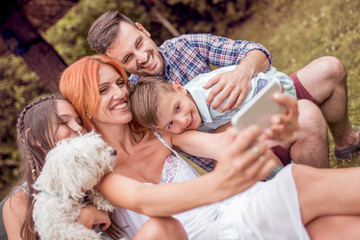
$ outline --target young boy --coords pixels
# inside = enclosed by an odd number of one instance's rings
[[[231,111],[221,112],[217,109],[213,110],[210,106],[206,104],[206,99],[211,89],[205,89],[201,87],[217,74],[233,70],[235,66],[226,67],[218,69],[209,73],[201,74],[183,87],[177,82],[171,83],[166,80],[155,77],[145,77],[139,80],[131,96],[131,106],[137,106],[132,109],[134,117],[142,126],[154,129],[167,131],[175,133],[180,133],[187,130],[194,129],[206,132],[215,132],[219,127],[226,128],[230,122],[233,115],[247,102],[252,98],[267,84],[271,81],[277,81],[285,94],[296,97],[296,92],[293,84],[293,80],[283,73],[276,70],[273,66],[266,73],[259,73],[256,77],[252,78],[251,84],[251,88],[244,101],[237,109]]]

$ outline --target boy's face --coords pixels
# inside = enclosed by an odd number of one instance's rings
[[[161,93],[158,107],[157,116],[159,124],[155,128],[175,133],[180,133],[186,130],[196,129],[201,125],[202,120],[197,107],[190,96],[185,89],[182,88],[182,90],[177,90],[174,92],[165,92]]]

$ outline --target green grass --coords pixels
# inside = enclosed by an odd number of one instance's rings
[[[360,1],[348,0],[296,0],[290,1],[278,0],[272,2],[266,6],[262,6],[263,10],[253,16],[240,26],[236,26],[228,30],[228,37],[235,39],[241,39],[258,42],[264,45],[273,55],[273,64],[280,71],[290,74],[301,68],[316,58],[327,55],[335,56],[341,60],[347,70],[348,76],[348,97],[349,115],[352,125],[360,126],[360,96],[358,93],[360,90],[360,70],[359,66],[360,58],[360,11]],[[333,155],[333,141],[329,132],[330,148],[330,163],[331,167],[342,167],[355,166],[359,165],[360,159],[360,154],[355,154],[352,158],[345,161],[337,161]]]

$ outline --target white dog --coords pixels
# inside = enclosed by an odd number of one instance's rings
[[[76,221],[82,207],[86,206],[85,199],[89,201],[88,203],[95,205],[98,209],[112,212],[114,207],[110,202],[105,199],[103,195],[94,189],[94,188],[106,174],[112,171],[115,164],[116,155],[116,151],[109,147],[102,139],[99,134],[91,132],[81,136],[60,141],[47,155],[45,164],[40,175],[34,185],[34,188],[40,192],[35,195],[35,202],[33,212],[33,217],[35,224],[35,230],[39,235],[42,240],[67,239],[102,239],[102,234],[86,228]]]

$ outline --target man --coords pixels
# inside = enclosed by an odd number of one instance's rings
[[[218,75],[209,81],[204,89],[216,84],[206,100],[215,109],[227,98],[226,103],[219,109],[223,111],[235,109],[242,103],[250,87],[250,80],[260,72],[264,72],[269,68],[272,58],[269,52],[260,44],[245,41],[233,40],[207,34],[189,34],[165,41],[159,48],[150,37],[150,33],[140,24],[132,22],[131,20],[115,11],[108,11],[98,18],[89,30],[88,41],[91,47],[99,53],[107,55],[117,60],[119,64],[132,74],[130,80],[136,82],[137,76],[159,75],[170,81],[175,81],[185,84],[199,74],[211,71],[209,64],[222,67],[237,64],[236,68],[232,71]],[[333,57],[322,57],[314,61],[290,76],[294,81],[296,87],[298,99],[309,99],[299,101],[299,121],[300,129],[288,143],[291,157],[295,162],[303,163],[319,167],[328,167],[328,149],[326,124],[323,118],[324,117],[330,129],[335,141],[335,153],[338,158],[347,158],[355,151],[360,150],[359,133],[353,130],[348,119],[347,104],[346,71],[340,61]],[[318,105],[321,111],[314,105],[310,101]],[[286,148],[279,151],[286,153]]]

